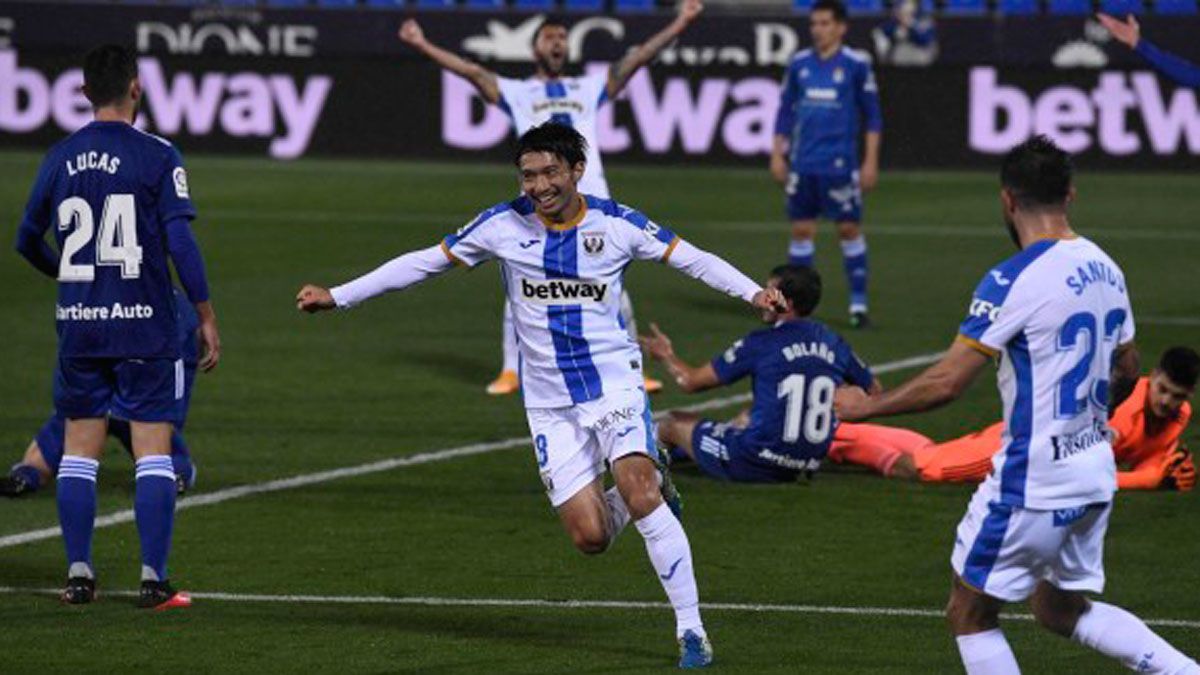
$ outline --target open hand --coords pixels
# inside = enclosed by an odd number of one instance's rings
[[[689,24],[697,18],[702,13],[704,8],[703,3],[699,0],[684,0],[679,9],[678,15],[685,23]]]
[[[1105,14],[1096,14],[1097,19],[1113,36],[1117,40],[1132,49],[1136,48],[1140,38],[1140,27],[1134,15],[1128,15],[1124,21],[1115,18]]]
[[[769,310],[778,313],[788,312],[788,307],[787,302],[782,293],[778,288],[770,287],[758,291],[754,296],[751,302],[753,306],[761,310]]]
[[[303,287],[297,294],[296,299],[297,309],[310,313],[315,313],[321,311],[330,310],[336,308],[336,303],[328,289],[316,285],[308,284]]]
[[[660,361],[670,357],[673,353],[673,346],[669,337],[660,330],[656,323],[650,323],[651,334],[639,336],[638,340],[643,349],[653,358]]]

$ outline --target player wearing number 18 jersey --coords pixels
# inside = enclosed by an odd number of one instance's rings
[[[142,592],[139,605],[156,608],[185,605],[190,601],[169,586],[166,571],[174,517],[175,475],[169,454],[172,429],[186,385],[168,257],[172,259],[184,290],[200,316],[200,333],[206,352],[199,366],[206,371],[215,365],[219,352],[217,331],[200,254],[188,225],[195,213],[180,155],[170,143],[132,127],[141,93],[134,52],[119,46],[103,46],[88,53],[84,65],[84,90],[95,109],[95,120],[53,147],[44,160],[19,229],[17,249],[40,271],[57,279],[58,374],[54,389],[56,413],[67,419],[63,457],[58,472],[57,501],[69,568],[64,602],[87,603],[94,597],[95,582],[91,561],[91,541],[96,509],[96,478],[109,415],[130,421],[136,465],[135,513],[142,546]],[[46,230],[53,229],[58,252],[43,240]]]
[[[773,270],[767,286],[779,289],[788,303],[787,312],[764,311],[763,320],[773,326],[751,333],[705,365],[693,369],[675,355],[668,337],[652,325],[653,335],[641,338],[644,349],[666,365],[680,386],[690,392],[731,384],[749,375],[753,380],[753,406],[746,415],[726,425],[688,413],[675,412],[659,426],[659,439],[675,453],[693,459],[708,474],[719,479],[750,482],[792,481],[803,473],[816,471],[829,448],[837,422],[832,412],[834,390],[845,382],[872,390],[878,387],[871,373],[843,339],[820,322],[809,318],[821,298],[821,282],[817,272],[809,267],[781,266]]]

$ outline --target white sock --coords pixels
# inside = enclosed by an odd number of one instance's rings
[[[692,565],[692,558],[689,541],[681,524],[664,503],[647,516],[635,522],[637,528],[644,538],[650,560],[676,613],[677,627],[677,637],[681,637],[685,631],[690,630],[702,636],[706,636],[699,612],[699,598]]]
[[[511,304],[506,299],[504,307],[502,327],[502,340],[503,370],[517,372],[519,355],[516,333],[513,321]]]
[[[1013,653],[1002,631],[997,628],[979,633],[957,636],[956,639],[964,667],[968,675],[1019,675],[1020,670]]]
[[[1180,652],[1156,634],[1136,616],[1114,605],[1093,601],[1089,610],[1081,615],[1076,625],[1072,639],[1103,654],[1119,661],[1128,668],[1139,672],[1178,675],[1200,673],[1200,668],[1195,661]]]
[[[638,337],[635,317],[631,299],[627,291],[623,290],[620,296],[619,314],[625,325],[625,328],[630,337],[636,342]]]
[[[605,499],[608,506],[610,533],[610,545],[629,523],[631,518],[628,508],[615,485],[605,492]]]

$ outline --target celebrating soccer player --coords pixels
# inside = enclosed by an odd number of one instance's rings
[[[196,214],[179,152],[167,141],[140,131],[132,126],[142,94],[134,51],[110,44],[90,51],[83,62],[84,92],[94,107],[95,120],[53,147],[42,164],[18,232],[17,248],[34,267],[58,281],[57,323],[59,339],[58,372],[54,389],[56,412],[66,419],[63,457],[58,470],[57,502],[69,569],[63,601],[74,604],[88,603],[96,596],[91,547],[96,509],[96,478],[110,416],[129,421],[136,471],[135,513],[141,544],[141,608],[189,606],[190,596],[175,591],[166,577],[176,494],[176,476],[170,456],[172,435],[185,385],[168,253],[189,300],[195,305],[204,352],[199,368],[210,371],[219,360],[219,337],[200,252],[189,227]],[[52,228],[61,254],[52,250],[43,237]]]
[[[846,8],[840,0],[817,0],[810,13],[810,31],[814,46],[793,56],[784,76],[770,164],[771,175],[786,189],[786,212],[793,228],[788,260],[794,265],[813,266],[817,217],[823,217],[836,223],[841,244],[845,273],[850,289],[850,323],[856,329],[869,326],[867,245],[862,232],[862,191],[873,189],[877,182],[882,123],[877,87],[867,55],[842,45],[847,28]],[[865,122],[865,152],[859,165],[859,137]]]
[[[195,484],[196,470],[189,448],[182,434],[185,423],[200,354],[197,339],[199,320],[194,309],[179,290],[175,288],[178,336],[184,371],[184,389],[178,408],[171,440],[171,458],[176,479],[177,494],[182,495]],[[0,496],[15,498],[34,494],[57,473],[63,456],[66,420],[56,411],[43,425],[27,448],[21,461],[12,467],[8,475],[0,478]],[[109,416],[108,435],[117,439],[132,457],[133,451],[129,421]],[[56,381],[59,376],[57,370],[53,376]]]
[[[954,400],[993,359],[1000,357],[998,383],[1005,413],[1003,445],[995,460],[996,468],[978,488],[959,527],[952,557],[954,580],[947,613],[967,673],[1017,674],[1018,664],[998,624],[1003,603],[1030,600],[1034,615],[1042,626],[1120,661],[1128,668],[1150,673],[1200,673],[1200,667],[1127,611],[1084,595],[1104,590],[1103,544],[1117,482],[1115,462],[1107,427],[1108,411],[1136,380],[1138,364],[1133,316],[1123,271],[1100,247],[1072,231],[1067,210],[1075,195],[1071,157],[1042,135],[1015,147],[1002,161],[1001,198],[1007,229],[1020,251],[982,276],[957,339],[938,363],[894,390],[873,395],[849,386],[835,395],[835,410],[841,419],[850,421],[929,410]]]
[[[534,33],[532,46],[535,63],[534,76],[524,79],[504,78],[481,65],[441,48],[427,39],[416,20],[407,20],[400,29],[399,37],[443,68],[468,79],[487,103],[498,105],[508,114],[518,137],[534,127],[549,121],[576,128],[587,142],[587,167],[578,187],[582,193],[606,199],[610,197],[597,142],[596,119],[599,107],[617,97],[637,70],[649,63],[693,22],[704,9],[700,0],[684,0],[675,19],[661,31],[631,50],[607,71],[576,77],[563,75],[568,57],[568,27],[562,19],[546,19]],[[485,388],[490,395],[514,394],[518,388],[518,350],[511,305],[506,299],[502,332],[503,365],[500,375]],[[623,321],[632,339],[638,338],[632,305],[627,293],[623,290],[620,297]],[[650,393],[662,388],[661,382],[648,378],[644,384]]]
[[[404,254],[366,275],[331,289],[306,284],[297,295],[297,306],[306,312],[349,308],[387,291],[401,290],[458,265],[473,267],[493,258],[505,265],[506,294],[511,298],[522,358],[521,385],[537,463],[549,498],[577,549],[589,554],[603,553],[632,518],[645,541],[648,555],[675,610],[682,668],[706,666],[713,656],[700,616],[690,545],[683,528],[661,492],[673,492],[658,466],[655,440],[637,345],[620,324],[618,301],[625,267],[634,260],[658,260],[762,310],[783,304],[778,290],[765,290],[720,258],[694,247],[634,209],[609,200],[579,194],[577,186],[586,170],[586,141],[571,127],[548,123],[530,130],[520,138],[515,157],[524,196],[491,208],[437,246]],[[606,463],[617,485],[605,492],[603,482]]]
[[[709,475],[719,479],[750,482],[786,482],[816,470],[829,447],[837,422],[831,410],[835,388],[847,382],[874,391],[879,384],[845,341],[821,323],[810,318],[821,297],[821,280],[813,268],[782,266],[772,271],[767,287],[779,289],[787,303],[786,311],[764,310],[761,319],[772,326],[749,334],[706,364],[693,368],[675,354],[670,339],[652,323],[653,335],[641,339],[646,351],[665,365],[681,388],[691,393],[731,384],[749,375],[753,380],[753,406],[747,416],[726,425],[690,413],[674,412],[659,427],[659,439],[665,446],[695,461]]]
[[[1117,484],[1119,490],[1147,490],[1162,489],[1188,491],[1195,487],[1195,460],[1180,439],[1191,417],[1190,399],[1200,376],[1200,355],[1188,347],[1174,347],[1164,352],[1157,366],[1149,375],[1139,379],[1131,395],[1117,407],[1109,421],[1113,436],[1112,444],[1118,466]],[[993,458],[1002,445],[1004,422],[998,422],[985,429],[939,444],[910,429],[868,424],[843,423],[837,427],[828,457],[835,462],[866,466],[887,477],[935,482],[981,482],[993,468]]]

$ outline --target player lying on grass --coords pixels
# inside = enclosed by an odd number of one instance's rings
[[[199,358],[199,348],[196,333],[199,323],[198,317],[183,293],[176,288],[177,324],[184,370],[184,388],[171,440],[171,459],[176,479],[177,494],[181,495],[195,485],[196,470],[182,432],[185,423]],[[0,496],[14,498],[33,494],[56,476],[63,456],[66,420],[56,412],[46,421],[28,447],[20,463],[13,466],[8,476],[0,477]],[[129,421],[110,417],[107,434],[118,440],[129,454],[134,455]]]
[[[837,423],[832,410],[834,390],[847,382],[875,392],[880,386],[869,370],[840,336],[810,316],[820,301],[822,288],[819,275],[812,267],[780,266],[772,271],[766,287],[780,290],[787,303],[786,310],[763,309],[762,320],[771,326],[748,334],[709,362],[694,368],[676,355],[670,339],[653,323],[651,335],[640,338],[645,351],[666,366],[675,382],[689,394],[731,384],[751,375],[753,382],[753,407],[733,423],[718,423],[692,413],[674,411],[659,425],[658,440],[676,456],[694,460],[704,472],[717,479],[747,482],[794,481],[799,475],[817,470],[828,449]]]
[[[578,194],[577,185],[586,168],[584,138],[570,127],[550,123],[532,129],[520,138],[515,156],[524,196],[492,207],[437,246],[404,254],[370,273],[333,289],[306,284],[295,298],[299,309],[310,312],[349,308],[385,292],[404,289],[459,265],[473,267],[492,259],[500,261],[521,349],[521,385],[537,463],[549,498],[577,549],[588,554],[602,554],[631,519],[643,536],[649,557],[675,612],[682,667],[704,667],[712,661],[712,651],[701,620],[690,545],[686,533],[661,492],[668,492],[668,502],[677,500],[659,465],[638,347],[620,324],[618,302],[626,266],[636,260],[658,260],[720,291],[763,309],[783,303],[777,290],[765,290],[720,258],[694,247],[632,208],[607,200]],[[605,465],[609,465],[617,486],[604,491]]]
[[[624,57],[607,69],[578,76],[566,75],[570,53],[568,24],[560,17],[548,17],[534,31],[531,45],[534,68],[532,76],[522,79],[503,77],[478,63],[448,51],[429,40],[415,19],[406,19],[399,32],[400,39],[445,69],[467,79],[487,103],[499,106],[509,117],[518,138],[533,127],[549,122],[573,127],[581,133],[588,145],[585,172],[579,183],[579,192],[610,200],[609,188],[603,169],[598,141],[597,120],[601,108],[616,99],[636,72],[650,63],[697,19],[704,9],[700,0],[684,0],[679,6],[677,15],[668,25],[642,43],[628,49]],[[486,387],[487,393],[494,395],[513,394],[519,389],[517,339],[510,302],[506,299],[502,331],[503,368],[497,378]],[[620,298],[623,321],[632,338],[638,336],[629,294],[622,291]],[[662,388],[660,380],[647,379],[644,384],[650,394]]]
[[[1188,347],[1174,347],[1164,352],[1156,368],[1147,376],[1139,379],[1132,393],[1116,410],[1108,422],[1113,434],[1112,444],[1117,464],[1126,468],[1117,472],[1118,490],[1170,489],[1188,492],[1195,486],[1196,472],[1193,458],[1180,439],[1191,417],[1190,398],[1194,393],[1200,368],[1200,355]],[[828,457],[835,462],[867,466],[887,477],[936,482],[980,482],[993,470],[992,458],[1002,446],[1004,424],[999,422],[981,431],[939,444],[916,432],[907,429],[869,424],[842,423],[836,430]]]
[[[1019,251],[981,276],[958,336],[938,363],[892,390],[872,394],[855,387],[841,387],[834,397],[838,418],[850,421],[931,410],[959,398],[976,376],[1002,355],[996,379],[1003,402],[1005,432],[992,472],[977,489],[957,530],[950,563],[954,574],[946,613],[966,671],[972,675],[1015,675],[1021,671],[999,624],[1004,603],[1026,601],[1042,627],[1097,651],[1138,672],[1200,675],[1200,667],[1126,610],[1088,597],[1104,589],[1103,548],[1116,485],[1116,466],[1107,428],[1108,412],[1126,398],[1138,375],[1134,319],[1123,271],[1099,246],[1073,232],[1067,210],[1075,195],[1071,157],[1042,135],[1011,149],[1002,162],[1000,198],[1005,225]]]

